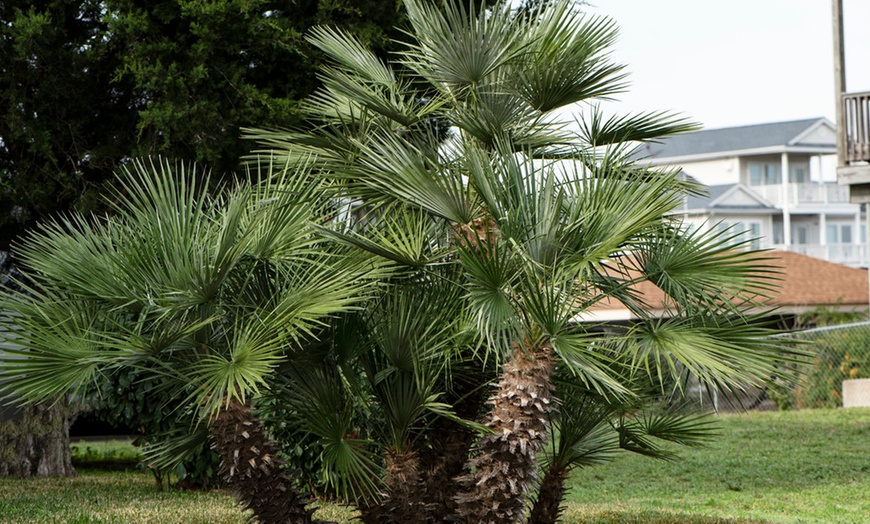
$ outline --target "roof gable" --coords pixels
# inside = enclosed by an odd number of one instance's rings
[[[707,195],[692,195],[687,198],[686,207],[689,210],[695,210],[719,208],[753,208],[774,209],[772,205],[762,197],[744,185],[739,184],[732,184],[709,186]]]
[[[821,119],[791,140],[787,145],[818,146],[825,146],[836,145],[836,132],[832,124],[825,119]]]

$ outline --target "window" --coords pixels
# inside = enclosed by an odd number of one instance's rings
[[[743,248],[756,249],[760,249],[761,223],[757,221],[723,221],[717,224],[717,229],[727,238],[729,238],[728,244],[732,246],[738,246]]]
[[[807,171],[805,166],[790,166],[789,171],[789,178],[790,182],[795,183],[808,183],[809,180],[806,174]]]
[[[853,228],[852,224],[826,224],[826,240],[828,244],[851,244],[853,241]]]
[[[780,183],[780,168],[779,164],[773,163],[749,163],[749,184],[752,186],[768,185]]]
[[[796,244],[808,244],[808,228],[805,226],[798,226],[796,229]]]

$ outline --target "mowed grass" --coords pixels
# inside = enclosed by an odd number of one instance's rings
[[[678,462],[663,462],[625,453],[612,463],[576,472],[572,477],[566,523],[741,523],[745,522],[796,523],[870,523],[870,408],[756,413],[721,416],[721,437],[706,447],[682,451]]]
[[[612,463],[577,472],[572,477],[564,522],[568,524],[712,524],[785,523],[870,523],[870,409],[855,409],[722,415],[720,438],[705,448],[683,449],[680,460],[673,462],[657,461],[625,453]],[[247,517],[236,507],[230,494],[224,491],[191,492],[174,490],[157,492],[151,475],[143,471],[109,472],[83,470],[73,479],[0,479],[0,523],[245,523]],[[318,518],[349,524],[355,521],[349,508],[321,503]]]

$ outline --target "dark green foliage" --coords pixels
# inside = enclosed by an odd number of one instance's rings
[[[392,27],[404,19],[399,1],[245,0],[147,2],[136,0],[11,0],[0,3],[0,249],[6,249],[21,232],[38,221],[70,208],[88,211],[102,208],[102,198],[118,166],[133,157],[147,154],[207,162],[218,176],[232,173],[247,146],[239,138],[239,126],[256,124],[271,129],[296,124],[299,102],[319,85],[314,73],[321,55],[303,39],[308,28],[326,22],[350,31],[383,53],[400,33]]]
[[[121,63],[121,47],[112,39],[107,39],[101,12],[102,2],[94,0],[55,0],[45,1],[13,0],[0,3],[0,176],[0,246],[5,247],[24,228],[60,209],[75,205],[92,206],[95,195],[123,157],[130,154],[135,132],[135,112],[131,110],[131,86],[124,80],[114,78]]]
[[[165,388],[165,381],[155,376],[155,372],[131,367],[118,369],[104,376],[94,384],[94,392],[85,402],[90,409],[90,415],[115,427],[129,427],[134,433],[136,446],[143,447],[171,438],[188,434],[195,422],[195,414],[192,408],[183,409],[178,402],[172,402]],[[145,459],[145,465],[152,469],[160,486],[169,473],[175,474],[179,484],[189,487],[210,487],[216,485],[219,457],[211,451],[207,438],[202,438],[198,444],[190,447],[183,460],[178,461],[169,471]]]

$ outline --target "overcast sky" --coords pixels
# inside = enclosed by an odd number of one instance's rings
[[[620,35],[612,54],[615,61],[626,64],[631,84],[629,91],[620,95],[620,103],[606,105],[608,112],[633,112],[653,110],[675,110],[710,128],[817,117],[824,116],[834,121],[834,87],[831,0],[589,0],[588,12],[610,16],[617,23]],[[870,0],[844,0],[846,50],[847,92],[870,91],[870,35],[865,28],[870,16]]]

